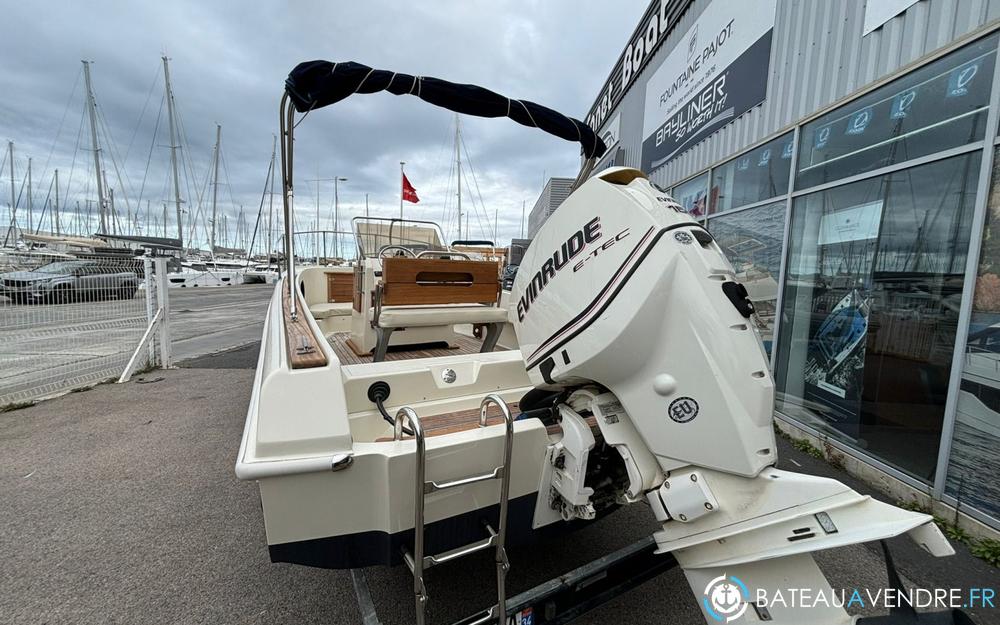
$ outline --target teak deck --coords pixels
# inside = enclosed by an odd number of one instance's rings
[[[479,426],[479,408],[454,412],[424,416],[418,415],[426,437],[439,436],[470,430]],[[487,410],[487,425],[496,425],[502,423],[502,415],[499,408],[492,403]],[[599,428],[595,417],[591,416],[586,419],[595,435],[599,434]],[[519,412],[519,402],[511,402],[506,405],[515,419]],[[557,423],[546,427],[548,434],[561,434],[561,427]],[[375,442],[391,441],[393,437],[380,437]],[[404,434],[403,439],[412,438]]]
[[[460,355],[466,355],[478,353],[483,341],[470,337],[460,336],[451,342],[451,347],[438,346],[412,349],[390,347],[386,355],[385,361],[396,361],[425,358]],[[351,334],[347,332],[338,332],[328,336],[327,339],[336,354],[342,365],[373,363],[372,354],[357,355],[347,342]],[[502,351],[506,348],[498,346],[494,351]]]

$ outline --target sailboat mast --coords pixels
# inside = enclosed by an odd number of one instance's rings
[[[455,116],[456,123],[455,142],[456,161],[457,171],[457,199],[458,221],[458,238],[463,240],[462,227],[462,221],[461,188],[462,184],[461,179],[461,162],[460,139],[460,119],[457,112]]]
[[[177,135],[175,127],[175,119],[174,102],[170,79],[168,58],[165,54],[162,58],[164,68],[165,88],[165,97],[167,102],[171,157],[171,162],[176,211],[177,233],[179,245],[182,251],[184,250],[181,203],[177,158]]]
[[[216,241],[217,198],[218,182],[219,155],[221,136],[221,124],[216,124],[217,128],[215,150],[213,181],[212,212],[210,242],[210,253],[214,256]]]
[[[32,188],[32,158],[28,157],[27,178],[27,199],[28,221],[28,231],[33,232],[33,218],[32,213],[33,209],[32,196],[33,195]]]
[[[8,141],[10,173],[10,188],[11,192],[10,211],[10,219],[8,228],[4,238],[3,245],[6,246],[12,234],[16,240],[16,198],[14,180],[14,146],[13,141]]]
[[[100,160],[100,149],[98,139],[96,113],[96,100],[92,86],[89,61],[82,61],[84,68],[85,85],[87,92],[89,117],[91,130],[92,148],[94,159],[95,174],[99,209],[100,229],[102,233],[108,232],[107,213],[107,207],[104,195],[104,184]]]
[[[273,200],[275,173],[276,149],[276,136],[273,135],[272,151],[272,155],[270,167],[270,183],[269,204],[267,234],[267,262],[270,263],[270,258],[273,248],[273,242],[272,238],[273,234]]]
[[[10,205],[12,218],[11,219],[13,222],[16,199],[14,178],[14,145],[13,141],[8,141],[9,153],[10,177],[10,184],[11,198]]]
[[[237,220],[235,242],[236,244],[232,247],[239,247],[246,250],[246,235],[245,220],[243,206],[241,205]]]
[[[54,173],[55,200],[53,212],[54,218],[54,227],[56,236],[60,236],[61,232],[60,221],[59,185],[59,170],[55,168]]]
[[[108,203],[110,222],[112,226],[113,234],[118,234],[117,229],[117,214],[114,203],[114,189],[109,187],[108,190]]]

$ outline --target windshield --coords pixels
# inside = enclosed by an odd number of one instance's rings
[[[86,267],[89,263],[82,261],[59,261],[37,268],[35,271],[39,273],[54,274],[71,274],[74,270]]]
[[[357,241],[364,257],[376,257],[382,248],[389,245],[407,248],[415,254],[424,251],[445,251],[449,249],[443,242],[444,238],[440,228],[435,222],[417,220],[371,217],[357,217],[352,220]]]

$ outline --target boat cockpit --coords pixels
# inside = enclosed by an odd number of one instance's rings
[[[508,322],[508,314],[500,299],[500,264],[495,260],[479,260],[446,244],[441,228],[434,222],[394,218],[358,217],[352,222],[357,254],[351,266],[302,268],[297,278],[307,309],[342,363],[355,364],[494,351]],[[508,330],[505,347],[513,347],[513,333]]]

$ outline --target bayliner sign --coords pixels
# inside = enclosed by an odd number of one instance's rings
[[[757,0],[732,3],[716,1],[708,5],[647,82],[643,126],[642,169],[647,172],[660,166],[761,102],[765,97],[776,5],[776,0]]]

